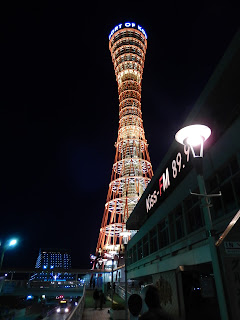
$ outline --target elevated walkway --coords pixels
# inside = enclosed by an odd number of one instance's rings
[[[0,282],[0,295],[22,296],[26,296],[30,295],[35,296],[40,296],[45,295],[46,297],[53,296],[64,295],[64,297],[73,297],[82,296],[83,288],[83,286],[79,286],[78,283],[73,282],[75,287],[60,285],[62,286],[48,286],[44,287],[39,285],[34,287],[31,286],[31,282],[29,285],[29,281],[7,280]]]

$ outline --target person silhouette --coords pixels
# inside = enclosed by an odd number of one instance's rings
[[[104,303],[105,305],[106,300],[105,296],[102,290],[100,290],[99,297],[99,306],[101,310],[103,306]]]
[[[99,298],[99,293],[97,288],[96,288],[93,293],[94,304],[94,308],[97,309],[98,302]]]
[[[163,320],[167,319],[166,315],[164,315],[164,313],[161,307],[160,300],[159,292],[157,288],[155,286],[151,285],[149,285],[146,290],[145,297],[145,299],[144,300],[149,310],[142,314],[142,315],[140,319],[143,320]]]

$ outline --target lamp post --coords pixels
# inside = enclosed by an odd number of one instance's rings
[[[105,263],[109,260],[104,258],[102,259],[103,263],[104,272],[103,277],[103,292],[105,295],[105,281],[106,283],[105,274]]]
[[[128,300],[127,283],[127,246],[129,239],[130,235],[131,237],[131,232],[124,229],[120,234],[121,237],[122,235],[122,238],[124,246],[125,264],[125,320],[129,319],[128,318]]]
[[[103,261],[101,257],[98,261],[100,271],[101,270],[102,272],[102,269]],[[104,293],[103,286],[104,286],[103,279],[103,273],[102,276],[102,289]],[[99,281],[100,283],[99,273],[98,276]]]
[[[112,276],[111,281],[111,294],[112,308],[113,306],[113,280],[114,264],[114,260],[115,256],[117,253],[115,250],[115,246],[113,245],[107,245],[106,247],[109,251],[108,250],[108,255],[110,255],[112,264],[111,265],[111,272]]]
[[[111,307],[113,308],[113,293],[114,295],[113,290],[113,276],[114,262],[114,256],[112,256],[111,262],[112,260],[111,271],[112,275],[111,282],[111,299],[112,303]]]
[[[211,130],[207,126],[201,125],[191,125],[186,127],[185,127],[178,131],[175,136],[176,141],[184,145],[190,146],[193,156],[197,162],[197,180],[199,188],[200,194],[196,194],[201,197],[202,197],[202,201],[204,218],[212,261],[212,264],[219,306],[221,318],[223,320],[228,320],[228,314],[226,302],[224,293],[224,289],[222,279],[215,242],[215,240],[212,228],[212,222],[211,215],[207,198],[215,195],[207,195],[206,190],[205,184],[202,172],[202,168],[203,148],[204,142],[208,139],[211,134]],[[196,147],[198,151],[197,154]]]
[[[7,240],[4,244],[2,250],[0,261],[0,270],[1,270],[4,257],[6,249],[7,251],[8,249],[13,247],[17,244],[17,240],[15,239],[10,239],[12,240]],[[1,247],[1,242],[0,245]]]

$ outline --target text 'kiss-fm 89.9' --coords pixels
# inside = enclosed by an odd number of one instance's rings
[[[157,208],[156,204],[162,202],[162,200],[166,198],[174,189],[182,179],[190,170],[192,166],[189,165],[190,161],[190,147],[183,145],[183,150],[178,152],[175,157],[171,157],[171,160],[167,163],[166,168],[163,173],[155,183],[152,189],[154,189],[147,195],[146,202],[146,209],[147,213],[154,208]]]

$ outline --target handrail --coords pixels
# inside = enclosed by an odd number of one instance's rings
[[[120,286],[122,285],[117,285],[116,288],[116,292],[124,301],[125,297],[125,287]],[[132,288],[129,292],[129,287],[127,293],[128,299],[132,293],[133,289]],[[136,293],[135,291],[137,290],[134,290],[134,293]]]
[[[82,318],[85,302],[85,285],[84,285],[82,297],[80,299],[76,307],[73,311],[69,316],[68,318],[67,316],[67,320],[81,320]]]

